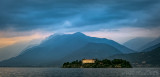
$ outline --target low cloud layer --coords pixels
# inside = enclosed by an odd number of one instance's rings
[[[159,34],[160,20],[160,0],[0,0],[0,38],[1,42],[2,40],[4,41],[0,43],[0,47],[2,47],[13,44],[18,41],[18,42],[21,41],[17,39],[21,39],[40,39],[48,36],[52,34],[57,32],[60,33],[67,33],[82,32],[92,36],[99,37],[109,38],[119,42],[121,43],[130,39],[138,37],[156,37],[160,36]]]
[[[1,32],[0,39],[0,48],[2,48],[8,46],[13,45],[20,42],[22,43],[25,42],[29,42],[33,40],[42,40],[51,35],[51,33],[45,32],[35,32],[37,31],[29,32],[13,32],[10,31],[6,32]]]
[[[160,1],[158,0],[0,0],[0,30],[15,29],[13,30],[20,31],[30,31],[36,29],[54,30],[54,31],[62,29],[71,29],[80,28],[84,30],[89,30],[91,29],[86,27],[91,27],[95,27],[90,30],[98,30],[106,28],[128,27],[143,27],[147,28],[156,27],[160,25],[160,14],[159,16],[160,8]]]
[[[131,27],[124,27],[126,28],[111,29],[103,29],[98,31],[84,32],[85,34],[89,36],[96,37],[105,38],[113,40],[122,44],[123,43],[129,40],[137,37],[152,38],[158,38],[160,35],[159,33],[160,27],[152,28],[148,29],[144,28],[140,28],[136,27],[135,28]]]

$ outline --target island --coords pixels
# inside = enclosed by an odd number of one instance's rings
[[[84,59],[82,60],[78,60],[71,62],[67,62],[63,64],[62,68],[132,68],[131,64],[129,64],[131,63],[127,61],[122,59],[117,59],[111,60],[105,59],[101,60],[95,59]]]

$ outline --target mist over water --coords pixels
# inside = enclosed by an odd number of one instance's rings
[[[115,68],[65,68],[67,69],[63,68],[0,68],[0,77],[159,77],[160,75],[160,69],[158,68],[119,68],[121,69]]]

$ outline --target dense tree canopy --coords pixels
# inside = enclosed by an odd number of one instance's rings
[[[95,59],[95,63],[82,63],[82,61],[78,61],[78,60],[71,62],[67,62],[63,64],[63,68],[131,68],[132,67],[130,63],[128,61],[120,59],[109,60],[107,59],[101,60]]]

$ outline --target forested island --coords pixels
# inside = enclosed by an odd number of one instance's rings
[[[82,60],[78,60],[71,62],[67,62],[63,64],[62,68],[132,68],[131,64],[129,64],[131,63],[125,60],[119,59],[110,60],[106,59],[102,60],[94,59],[90,59],[86,60],[88,59],[84,59]]]

